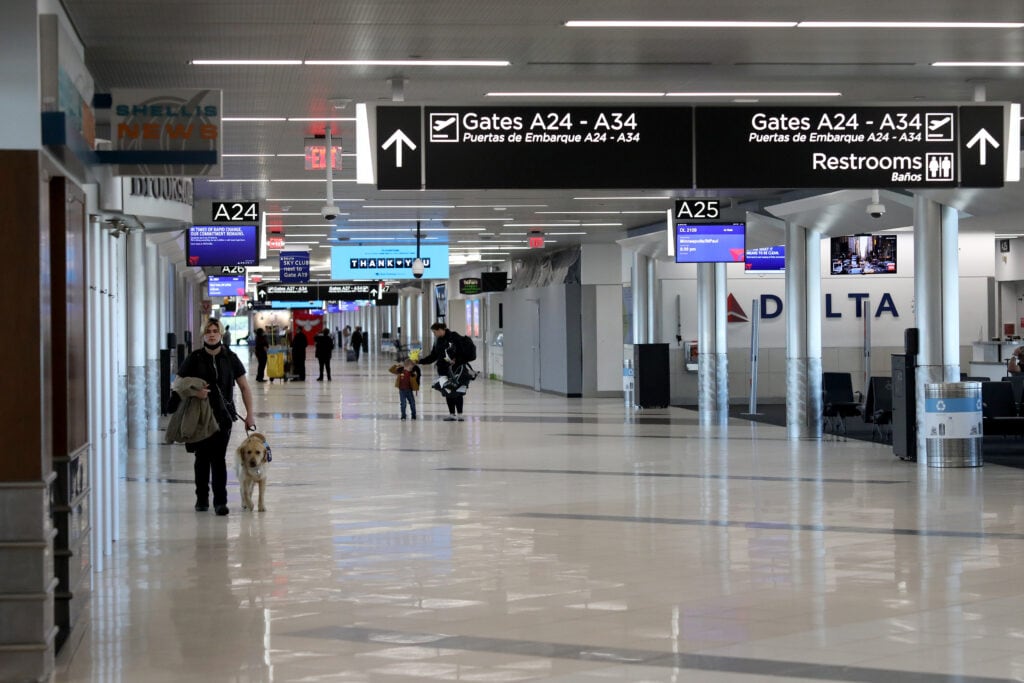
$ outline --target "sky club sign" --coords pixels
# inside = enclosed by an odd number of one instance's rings
[[[760,294],[760,316],[762,320],[771,320],[781,317],[784,309],[783,298],[773,294]],[[900,317],[891,294],[885,291],[880,297],[878,303],[874,308],[873,317],[880,318],[883,314],[887,314],[894,318]],[[750,322],[750,317],[731,292],[727,301],[728,322]],[[844,314],[840,307],[841,298],[833,299],[832,293],[825,293],[824,298],[824,318],[829,319],[843,318]],[[865,305],[871,294],[859,292],[852,292],[847,295],[847,300],[853,302],[853,313],[855,318],[862,318],[868,311]]]

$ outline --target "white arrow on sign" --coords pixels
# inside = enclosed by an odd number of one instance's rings
[[[403,164],[403,145],[407,145],[411,151],[417,148],[415,144],[401,129],[397,129],[394,134],[385,141],[382,146],[383,150],[388,150],[393,144],[396,148],[396,168],[402,168]]]
[[[971,148],[978,144],[980,149],[980,165],[985,166],[987,161],[987,144],[991,144],[994,149],[998,149],[1000,145],[996,139],[983,127],[966,145],[967,148]]]

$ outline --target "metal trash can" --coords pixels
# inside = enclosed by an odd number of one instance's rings
[[[928,467],[982,467],[982,444],[983,440],[981,382],[959,382],[954,383],[930,383],[925,385],[925,418],[921,426],[922,432],[926,440],[926,461]]]

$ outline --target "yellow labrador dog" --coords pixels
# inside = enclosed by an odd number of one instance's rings
[[[270,459],[270,450],[263,435],[254,431],[243,441],[236,451],[236,474],[240,484],[243,509],[265,511],[264,496],[267,479],[267,472]],[[253,488],[256,483],[259,487],[258,506],[254,507],[252,498]]]

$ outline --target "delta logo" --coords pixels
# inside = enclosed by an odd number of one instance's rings
[[[727,310],[728,314],[727,321],[728,323],[739,322],[750,322],[749,317],[742,307],[732,294],[730,293],[727,300]]]
[[[883,293],[873,311],[869,309],[869,294],[860,292],[847,293],[847,300],[854,302],[854,317],[858,319],[870,314],[877,319],[886,313],[896,319],[900,316],[891,293]],[[772,294],[761,294],[759,298],[760,319],[765,320],[770,320],[778,318],[782,315],[784,307],[783,300],[779,296]],[[727,299],[727,323],[750,323],[750,317],[731,292]],[[832,293],[825,293],[824,298],[824,306],[823,319],[843,318],[843,313],[836,309]]]

